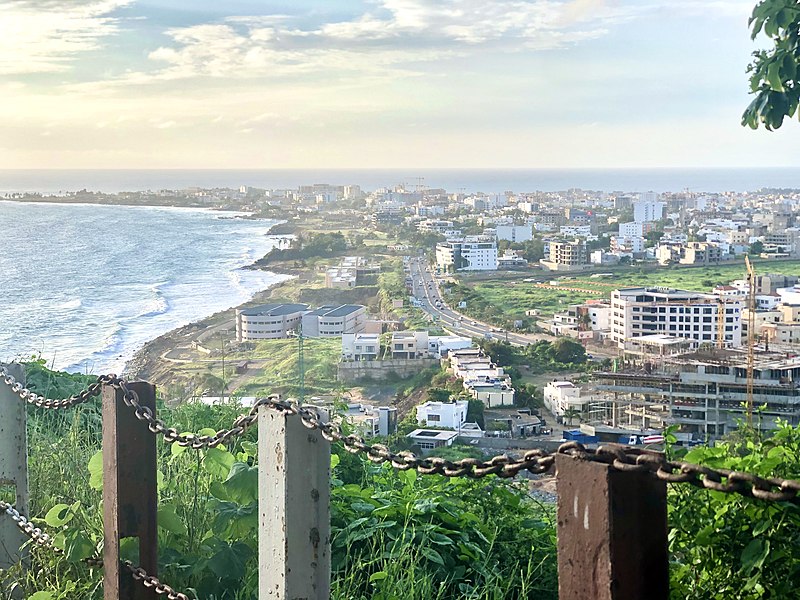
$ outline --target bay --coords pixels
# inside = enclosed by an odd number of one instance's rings
[[[121,372],[127,360],[146,342],[173,329],[250,300],[254,294],[285,278],[273,273],[242,269],[277,245],[277,236],[269,236],[269,229],[276,221],[242,219],[235,213],[179,208],[0,202],[0,362],[40,354],[53,368],[90,373]]]

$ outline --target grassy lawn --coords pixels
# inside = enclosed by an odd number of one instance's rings
[[[662,286],[704,292],[709,292],[715,285],[728,283],[733,280],[745,277],[745,267],[742,260],[734,264],[696,268],[633,268],[628,271],[616,272],[611,277],[590,278],[588,274],[577,274],[566,280],[559,280],[558,289],[541,288],[532,283],[501,281],[466,282],[469,287],[491,306],[496,307],[511,318],[522,318],[527,310],[538,309],[543,316],[551,315],[565,308],[570,304],[582,302],[586,300],[608,298],[614,289],[637,286]],[[780,273],[790,275],[800,275],[800,261],[783,261],[777,262],[762,261],[755,263],[756,273]],[[574,289],[600,291],[600,295],[582,292]],[[559,276],[553,274],[554,281]]]

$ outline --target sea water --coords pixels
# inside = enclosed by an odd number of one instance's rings
[[[121,372],[126,362],[145,342],[173,329],[250,300],[253,295],[286,277],[272,273],[242,269],[277,245],[277,236],[269,236],[269,229],[276,221],[243,219],[241,214],[200,209],[0,202],[0,362],[38,354],[56,369],[93,373]]]
[[[687,190],[694,192],[736,192],[755,191],[762,188],[800,188],[800,168],[777,167],[773,168],[712,168],[568,169],[445,169],[423,168],[367,169],[264,169],[214,170],[0,170],[0,194],[19,192],[63,193],[82,189],[110,193],[167,189],[177,190],[195,186],[206,188],[225,187],[237,189],[243,185],[269,189],[296,188],[303,184],[324,183],[335,185],[358,184],[365,190],[403,185],[412,190],[419,184],[427,188],[443,188],[451,192],[505,192],[563,191],[573,188],[609,192],[615,191],[632,192],[676,192]]]

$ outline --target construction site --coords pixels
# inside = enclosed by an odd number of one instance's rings
[[[679,424],[679,439],[686,441],[712,441],[734,430],[740,422],[748,422],[762,430],[774,429],[779,418],[795,426],[800,425],[800,355],[770,351],[760,347],[754,348],[751,370],[748,349],[707,347],[691,352],[624,360],[615,371],[595,373],[595,388],[604,394],[604,400],[592,403],[588,414],[590,423],[615,429],[660,430],[669,425]]]

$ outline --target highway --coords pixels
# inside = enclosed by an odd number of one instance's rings
[[[548,335],[523,334],[501,330],[494,326],[477,321],[448,307],[441,297],[438,281],[423,258],[414,257],[409,260],[410,277],[413,281],[413,294],[422,304],[421,308],[430,315],[437,318],[442,327],[450,331],[454,334],[468,337],[491,338],[505,341],[517,346],[525,346],[540,340],[547,340],[552,341],[556,337]]]
[[[432,272],[424,257],[412,257],[409,261],[409,275],[412,279],[413,294],[421,303],[421,308],[427,313],[437,319],[441,326],[456,335],[484,339],[489,338],[506,341],[515,346],[526,346],[541,340],[554,341],[556,337],[549,334],[523,334],[500,329],[495,326],[481,322],[460,313],[447,306],[441,296],[438,281]],[[592,346],[591,351],[592,358],[614,358],[618,356],[617,349]]]

